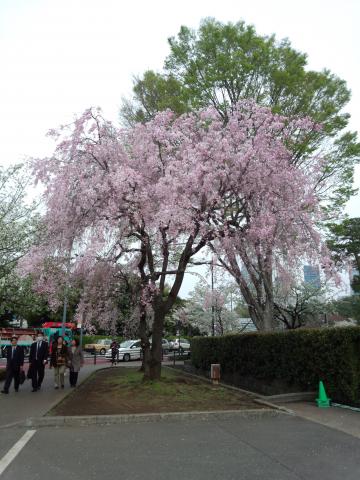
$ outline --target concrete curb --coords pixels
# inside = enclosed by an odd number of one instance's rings
[[[20,421],[16,422],[13,422],[8,424],[0,425],[0,430],[3,429],[7,429],[11,428],[20,427],[22,426],[22,422]]]
[[[66,399],[75,393],[76,389],[69,389],[64,392],[64,396],[61,397],[61,399],[58,399],[52,403],[45,414],[45,415]],[[99,371],[105,370],[105,369],[109,368],[108,366],[106,367],[100,368],[95,370],[91,372],[86,376],[81,379],[80,380],[77,385],[78,387],[88,380],[92,375]]]
[[[259,398],[265,399],[272,402],[272,401],[276,402],[287,403],[302,401],[315,400],[317,393],[316,391],[312,391],[308,392],[298,392],[294,393],[282,394],[267,396],[262,396]]]
[[[267,409],[262,409],[237,410],[219,411],[203,411],[158,413],[144,414],[105,415],[83,416],[35,417],[27,419],[24,424],[25,427],[66,427],[96,425],[108,425],[134,423],[153,423],[167,421],[175,421],[180,422],[186,420],[192,420],[196,419],[205,420],[221,420],[231,418],[250,418],[257,419],[267,417],[274,417],[288,414],[287,412],[277,409]]]
[[[272,403],[261,398],[256,398],[252,400],[255,402],[255,403],[269,407],[281,412],[294,416],[295,414],[295,412],[294,411],[283,406],[280,406]]]

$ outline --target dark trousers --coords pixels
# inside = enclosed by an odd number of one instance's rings
[[[31,367],[32,371],[32,388],[35,389],[40,388],[43,380],[44,379],[45,367],[43,363],[43,362],[36,360],[32,363]]]
[[[4,387],[4,391],[9,391],[10,386],[13,379],[14,379],[14,386],[15,390],[18,390],[20,382],[20,367],[14,367],[8,366],[6,370],[6,377]]]
[[[74,372],[73,370],[70,370],[69,381],[70,381],[70,385],[72,386],[76,386],[77,381],[78,377],[78,372]]]

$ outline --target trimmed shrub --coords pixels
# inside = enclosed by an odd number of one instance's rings
[[[203,371],[209,371],[211,363],[220,363],[223,379],[238,386],[257,390],[266,394],[316,390],[319,380],[323,380],[328,394],[334,401],[360,406],[360,327],[348,327],[346,328],[300,330],[265,333],[252,333],[214,337],[195,337],[191,343],[191,360],[194,367]]]
[[[0,368],[0,381],[1,381],[5,380],[6,376],[6,369]]]

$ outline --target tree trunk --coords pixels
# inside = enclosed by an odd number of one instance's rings
[[[274,330],[274,314],[273,309],[274,311],[273,305],[273,301],[266,296],[265,297],[265,302],[263,310],[263,330],[266,331],[270,331]]]
[[[141,342],[142,352],[143,355],[142,360],[142,366],[140,367],[140,371],[144,372],[145,376],[147,374],[146,369],[150,356],[150,344],[149,339],[147,333],[147,322],[145,306],[144,308],[142,305],[140,313],[139,334]]]
[[[165,313],[162,307],[158,306],[155,306],[154,311],[154,317],[152,335],[152,341],[151,348],[149,352],[149,356],[146,360],[145,366],[144,379],[147,380],[160,380],[161,376],[162,350],[162,342]]]

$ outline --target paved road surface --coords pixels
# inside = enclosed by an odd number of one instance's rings
[[[295,480],[299,479],[314,480],[358,480],[360,476],[360,440],[349,435],[297,417],[283,416],[274,418],[252,419],[237,419],[213,422],[197,421],[178,423],[127,424],[101,427],[61,428],[43,428],[38,430],[0,477],[3,480],[48,480],[92,480],[117,478],[123,480],[253,480]],[[9,431],[10,439],[0,439],[0,449],[4,450],[3,443],[12,444],[16,432],[19,439],[25,431],[18,429]]]
[[[68,391],[54,390],[52,371],[47,371],[43,391],[31,394],[30,382],[26,383],[21,392],[0,397],[0,480],[82,480],[118,478],[122,480],[221,480],[293,480],[297,479],[360,480],[360,438],[299,417],[285,416],[257,419],[240,419],[209,421],[194,420],[181,423],[169,422],[142,424],[56,428],[39,428],[30,439],[29,430],[21,427],[4,427],[9,423],[44,414],[52,404],[60,400]],[[104,368],[104,363],[96,366],[86,365],[80,374],[83,379],[96,368]],[[20,445],[25,434],[29,440],[25,445]],[[353,415],[354,423],[360,419],[360,415]],[[126,366],[137,366],[138,362],[132,362]]]

